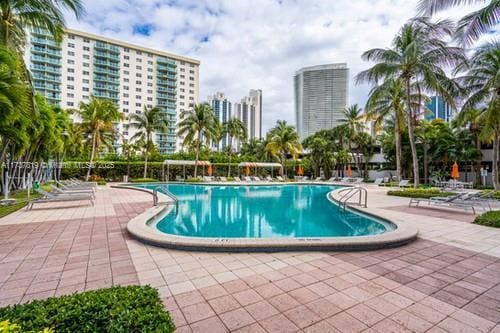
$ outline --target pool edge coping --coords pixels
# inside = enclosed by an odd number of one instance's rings
[[[162,247],[181,250],[188,250],[212,252],[271,252],[294,251],[357,251],[372,250],[396,247],[407,244],[415,240],[418,235],[418,230],[410,225],[399,223],[348,204],[349,209],[394,224],[397,229],[377,235],[344,237],[289,238],[203,238],[172,235],[160,232],[150,226],[168,211],[174,201],[171,197],[157,191],[159,204],[150,208],[130,220],[127,224],[127,230],[135,238],[147,244]],[[132,185],[119,184],[111,186],[114,188],[131,189],[149,193],[152,195],[153,191],[149,189],[136,187]],[[301,182],[285,183],[278,184],[312,185],[325,185],[328,183],[311,183]],[[328,193],[327,199],[337,201],[334,196],[339,188]],[[216,185],[249,185],[245,183],[212,183]]]

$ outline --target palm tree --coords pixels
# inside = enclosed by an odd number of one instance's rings
[[[25,42],[25,32],[27,28],[36,28],[48,31],[56,41],[61,41],[64,31],[65,23],[63,11],[68,11],[73,13],[79,19],[84,13],[83,2],[79,0],[3,0],[0,6],[0,45],[7,46],[21,52]]]
[[[362,154],[364,161],[364,173],[363,177],[367,179],[369,177],[368,168],[368,164],[375,153],[376,143],[374,138],[369,134],[365,132],[361,132],[356,136],[355,141],[356,144],[359,148]]]
[[[465,45],[470,46],[484,34],[494,29],[498,24],[500,20],[500,1],[496,0],[420,0],[418,7],[418,10],[421,15],[428,16],[432,15],[437,12],[452,7],[467,5],[475,3],[484,3],[485,7],[469,14],[459,20],[456,32],[456,36],[459,41]]]
[[[137,130],[131,139],[134,140],[141,137],[145,138],[145,161],[143,178],[147,178],[147,167],[148,159],[153,143],[153,133],[164,133],[168,131],[168,122],[164,114],[159,107],[151,107],[153,108],[144,107],[144,111],[140,114],[134,113],[129,116],[130,123],[130,127]]]
[[[361,174],[361,170],[358,159],[355,155],[352,146],[352,144],[356,139],[359,134],[363,132],[364,126],[365,114],[363,113],[363,109],[358,106],[358,104],[354,104],[345,109],[343,113],[346,120],[345,124],[348,129],[348,147],[354,161],[359,174]]]
[[[184,138],[184,144],[190,145],[194,145],[196,153],[195,164],[194,177],[197,177],[197,167],[199,156],[203,143],[209,143],[217,135],[218,123],[210,106],[208,103],[196,104],[193,109],[183,111],[180,116],[182,120],[178,124],[179,129],[177,135]]]
[[[493,142],[493,166],[492,171],[493,183],[496,190],[500,189],[499,174],[499,158],[498,154],[500,146],[500,84],[499,80],[500,66],[500,41],[494,41],[478,48],[468,63],[464,62],[463,65],[458,67],[457,72],[464,69],[468,70],[466,74],[462,79],[463,83],[468,94],[468,98],[464,103],[461,112],[466,112],[470,109],[479,106],[485,106],[483,115],[484,125],[481,133],[482,141]]]
[[[283,167],[282,171],[283,173],[284,164],[286,160],[287,154],[290,154],[295,161],[303,149],[298,134],[293,126],[288,125],[286,121],[278,120],[276,126],[269,131],[269,141],[266,146],[266,150],[270,152],[273,156],[278,157]]]
[[[92,164],[94,159],[96,150],[104,143],[109,143],[109,141],[114,135],[114,122],[120,121],[123,117],[116,105],[111,100],[95,98],[93,95],[88,103],[81,102],[77,113],[81,118],[81,122],[82,126],[88,134],[88,138],[91,142],[91,149],[89,167],[86,178],[88,180],[92,168]]]
[[[240,141],[245,140],[247,136],[247,132],[245,127],[242,121],[236,118],[232,118],[227,122],[224,123],[222,133],[228,136],[229,161],[228,172],[228,177],[230,177],[231,171],[231,165],[233,145],[233,139]]]
[[[405,125],[404,118],[404,102],[405,98],[404,85],[402,80],[389,78],[380,85],[375,86],[370,92],[365,108],[367,111],[367,117],[374,120],[376,128],[380,128],[384,121],[391,118],[394,120],[395,128],[396,163],[397,178],[400,182],[402,173],[401,160],[402,153],[401,140],[401,134]]]
[[[358,74],[357,82],[367,81],[376,83],[382,79],[392,78],[404,81],[405,97],[405,105],[408,131],[412,153],[414,188],[419,186],[419,168],[415,136],[415,128],[418,118],[422,113],[424,98],[419,98],[416,102],[412,98],[413,93],[423,97],[422,91],[434,91],[440,94],[447,103],[454,107],[454,98],[458,93],[459,89],[455,82],[447,77],[444,68],[448,66],[454,67],[465,60],[465,54],[462,48],[448,46],[442,39],[453,35],[453,24],[449,21],[445,20],[434,23],[427,18],[420,18],[411,20],[404,25],[394,40],[390,49],[373,49],[365,52],[362,56],[364,60],[378,62],[373,67]]]

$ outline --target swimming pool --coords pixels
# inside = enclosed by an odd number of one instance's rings
[[[382,234],[395,228],[393,224],[351,211],[345,211],[329,200],[326,194],[341,187],[326,185],[240,185],[236,186],[212,185],[169,184],[157,190],[171,193],[179,202],[153,226],[162,233],[178,236],[212,238],[301,238],[365,236]],[[153,189],[158,185],[145,185],[146,188]]]

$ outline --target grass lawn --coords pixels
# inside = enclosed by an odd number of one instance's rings
[[[475,218],[474,223],[480,225],[493,227],[500,228],[500,211],[496,210],[498,211],[491,211],[484,213],[480,215]]]
[[[392,190],[387,192],[388,195],[405,197],[412,198],[423,198],[440,197],[444,197],[451,196],[457,193],[451,192],[444,192],[438,189],[434,188],[423,189],[422,187],[417,189],[412,189]]]
[[[16,202],[13,204],[5,206],[0,206],[0,218],[8,215],[26,206],[27,202],[34,199],[42,197],[37,193],[30,192],[30,197],[28,200],[27,194],[27,190],[21,190],[9,194],[9,199],[16,199]],[[46,186],[41,187],[46,191],[50,191],[50,187]]]

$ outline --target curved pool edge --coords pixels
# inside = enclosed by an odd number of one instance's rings
[[[348,205],[351,210],[391,223],[396,226],[395,230],[389,231],[382,234],[365,236],[339,237],[291,238],[204,238],[179,236],[163,233],[149,225],[160,220],[172,207],[169,203],[174,201],[170,196],[158,192],[159,205],[152,207],[130,220],[127,225],[128,232],[135,238],[149,245],[180,250],[215,252],[273,252],[296,251],[362,251],[398,247],[414,241],[418,235],[418,230],[408,225],[395,222],[358,208]],[[111,187],[138,190],[152,194],[152,190],[128,185],[114,185]],[[341,188],[328,193],[329,199],[336,201],[335,194]],[[309,185],[311,183],[303,183]]]

